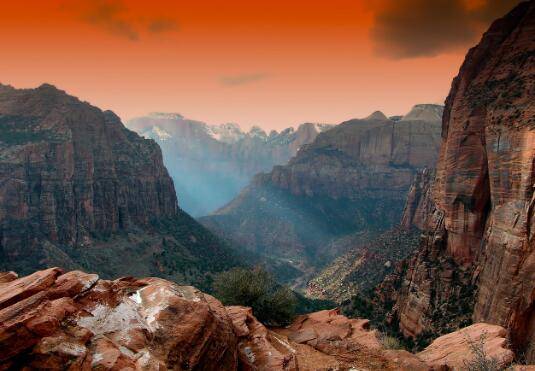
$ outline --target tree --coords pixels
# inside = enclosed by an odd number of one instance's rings
[[[238,305],[251,307],[255,316],[262,322],[268,325],[275,326],[282,326],[290,323],[295,314],[297,302],[294,294],[288,287],[278,284],[271,274],[262,268],[256,268],[252,270],[241,268],[235,268],[225,272],[221,273],[214,278],[214,288],[215,296],[219,298],[225,305]]]

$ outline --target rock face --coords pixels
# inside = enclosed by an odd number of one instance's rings
[[[189,269],[199,267],[198,257],[207,249],[211,255],[228,254],[214,237],[178,208],[172,180],[163,164],[160,149],[154,141],[145,139],[124,127],[117,116],[108,111],[104,112],[50,85],[43,85],[36,89],[19,90],[0,84],[0,268],[11,269],[24,273],[45,267],[57,265],[71,269],[83,266],[108,276],[123,274],[163,275],[185,283],[189,280],[184,274],[186,261]],[[168,227],[156,226],[165,222]]]
[[[65,273],[55,267],[0,285],[0,362],[2,369],[29,367],[36,369],[101,369],[116,370],[128,368],[135,369],[181,369],[232,370],[237,368],[237,338],[233,331],[233,325],[224,308],[217,300],[191,287],[178,286],[166,281],[154,278],[138,280],[131,278],[125,278],[114,281],[99,280],[98,276],[76,271]]]
[[[257,175],[251,184],[235,199],[227,205],[211,215],[200,219],[202,223],[217,234],[254,251],[294,262],[298,268],[306,271],[311,265],[324,263],[343,252],[327,248],[334,239],[356,233],[377,233],[388,229],[399,222],[406,196],[414,176],[420,168],[434,166],[438,153],[440,138],[440,122],[418,119],[392,121],[379,111],[364,119],[345,122],[319,135],[311,144],[303,146],[294,158],[285,166],[275,166],[271,172]]]
[[[128,122],[127,126],[141,135],[155,140],[162,148],[165,164],[173,178],[177,192],[180,197],[180,204],[183,209],[195,216],[206,215],[227,203],[259,172],[268,171],[275,165],[284,164],[295,154],[302,145],[312,142],[319,133],[331,127],[330,125],[306,123],[299,126],[296,130],[289,128],[280,132],[273,131],[268,135],[260,128],[254,127],[248,132],[244,132],[235,124],[211,125],[202,122],[186,119],[178,114],[154,113],[147,116],[133,119]]]
[[[418,253],[408,262],[406,272],[400,274],[401,291],[394,294],[394,314],[399,318],[401,331],[410,336],[426,336],[427,332],[438,333],[449,330],[446,323],[457,325],[468,319],[493,323],[509,328],[514,347],[525,353],[529,360],[535,360],[535,260],[533,232],[535,228],[533,213],[535,173],[535,49],[535,1],[521,3],[505,17],[494,22],[479,44],[469,52],[452,86],[444,111],[442,135],[443,140],[431,202],[437,209],[427,218],[424,239]]]
[[[72,244],[82,242],[85,237],[93,232],[108,234],[123,230],[132,225],[147,226],[151,218],[168,217],[176,215],[178,209],[172,181],[163,165],[160,150],[154,142],[147,141],[124,128],[117,116],[110,112],[103,112],[49,85],[43,85],[37,89],[17,90],[7,86],[0,86],[0,206],[2,246],[22,243],[36,233],[32,232],[36,227],[41,235],[53,242]]]
[[[401,220],[401,228],[408,231],[412,229],[416,229],[421,231],[425,229],[427,225],[427,218],[434,213],[436,207],[433,201],[432,195],[433,183],[435,175],[434,170],[425,168],[416,175],[414,179],[408,194],[407,199]]]
[[[109,281],[100,279],[97,275],[76,271],[64,272],[58,268],[50,268],[18,279],[15,273],[1,274],[0,295],[0,369],[28,369],[111,370],[135,369],[144,370],[278,370],[307,371],[328,369],[419,370],[441,369],[445,366],[452,369],[472,359],[470,341],[477,342],[483,336],[486,356],[496,358],[504,366],[512,361],[513,353],[507,348],[502,327],[484,324],[478,324],[438,339],[424,351],[416,355],[400,350],[386,350],[377,331],[368,329],[368,321],[363,319],[348,319],[336,310],[328,310],[300,316],[285,329],[268,329],[256,320],[249,307],[225,307],[216,299],[190,286],[180,286],[158,278],[137,279],[130,277]]]
[[[513,361],[514,354],[511,350],[507,348],[506,340],[507,333],[504,327],[482,323],[478,323],[452,333],[439,337],[423,351],[417,354],[418,358],[435,369],[461,370],[470,368],[466,366],[477,362],[479,356],[479,362],[483,356],[489,360],[494,358],[497,369],[503,369]]]
[[[311,298],[326,299],[341,303],[352,298],[360,292],[366,292],[374,288],[389,274],[393,273],[397,263],[411,255],[419,247],[420,233],[396,227],[370,239],[365,235],[353,235],[336,240],[331,246],[336,249],[347,252],[334,260],[308,281],[306,288],[306,295]]]

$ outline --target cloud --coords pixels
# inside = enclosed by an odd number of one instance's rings
[[[128,39],[134,41],[139,39],[139,34],[135,27],[134,23],[126,18],[126,8],[121,1],[93,0],[88,2],[80,14],[80,18],[87,23],[100,27],[111,33]]]
[[[269,75],[265,73],[251,73],[249,74],[245,74],[229,76],[225,76],[220,79],[221,84],[227,86],[238,86],[247,84],[263,80],[269,77]]]
[[[173,19],[166,17],[154,17],[148,18],[134,14],[122,0],[72,0],[64,3],[63,8],[74,14],[77,19],[102,29],[113,35],[133,41],[139,40],[142,33],[147,33],[158,34],[176,30],[178,26],[177,22]]]
[[[503,15],[515,5],[520,0],[484,0],[477,3],[471,3],[466,0],[389,0],[382,2],[375,12],[375,23],[371,30],[371,37],[374,44],[376,54],[387,58],[396,59],[433,56],[461,48],[465,48],[475,42],[491,21]]]
[[[150,20],[147,28],[149,32],[156,33],[161,33],[171,31],[178,29],[178,24],[175,20],[167,18],[160,18],[156,19]]]

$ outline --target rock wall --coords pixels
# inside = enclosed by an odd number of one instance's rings
[[[108,234],[138,226],[147,226],[151,219],[176,215],[178,209],[172,181],[163,165],[161,153],[155,142],[146,140],[125,129],[117,116],[110,112],[103,112],[49,85],[44,85],[36,89],[18,90],[5,86],[0,86],[0,229],[1,245],[7,254],[16,253],[11,247],[37,237],[71,245],[80,243],[93,232]]]
[[[399,319],[401,331],[410,336],[421,335],[428,331],[440,333],[446,324],[460,324],[469,315],[475,321],[486,321],[508,327],[511,331],[511,338],[516,348],[525,352],[528,359],[535,360],[535,259],[533,233],[535,225],[533,215],[535,172],[535,28],[535,1],[521,3],[505,17],[496,21],[484,35],[479,45],[469,51],[447,99],[443,118],[442,145],[432,197],[437,208],[428,219],[424,238],[419,253],[411,259],[402,280],[402,285],[394,310]],[[474,308],[462,305],[475,301]]]
[[[17,89],[7,86],[0,86],[0,268],[26,273],[49,266],[59,266],[70,269],[86,268],[109,278],[121,275],[163,276],[184,283],[194,283],[201,288],[209,272],[225,270],[236,264],[231,250],[178,208],[173,182],[163,164],[160,148],[153,140],[145,139],[125,128],[117,116],[108,111],[103,111],[63,92],[50,85],[44,85],[36,89]]]
[[[427,218],[434,213],[436,207],[433,200],[432,195],[433,183],[435,175],[434,169],[429,169],[425,168],[417,173],[409,190],[400,224],[401,228],[408,230],[415,228],[419,230],[424,230],[427,224]]]

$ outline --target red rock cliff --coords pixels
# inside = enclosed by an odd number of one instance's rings
[[[36,251],[46,251],[45,241],[68,246],[81,245],[93,234],[105,235],[134,228],[147,226],[152,219],[174,216],[179,211],[172,181],[163,165],[161,151],[155,142],[143,139],[123,126],[119,118],[110,111],[104,112],[61,91],[50,85],[45,84],[36,89],[19,90],[8,86],[0,85],[0,249],[6,260],[20,260]]]
[[[535,242],[533,238],[535,221],[533,217],[535,168],[535,2],[530,0],[519,5],[505,17],[496,21],[485,34],[478,46],[470,50],[453,84],[447,100],[443,118],[443,139],[432,196],[437,208],[427,221],[426,234],[419,252],[409,263],[395,307],[402,331],[407,335],[421,335],[428,331],[439,333],[445,324],[456,325],[471,315],[474,321],[486,321],[508,327],[511,331],[513,344],[527,353],[528,359],[535,359]]]

